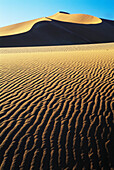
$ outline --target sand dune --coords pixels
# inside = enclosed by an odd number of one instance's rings
[[[60,21],[67,22],[75,23],[80,24],[97,24],[102,23],[102,20],[101,19],[90,15],[84,14],[67,14],[59,12],[54,15],[49,17],[49,18]]]
[[[33,26],[35,24],[38,22],[45,21],[51,21],[47,18],[43,17],[44,18],[39,18],[37,19],[24,22],[15,24],[14,25],[10,25],[5,27],[0,28],[0,36],[5,36],[18,34],[26,32],[28,32]]]
[[[114,167],[113,154],[114,143],[113,126],[114,121],[113,114],[113,75],[114,43],[109,44],[73,46],[53,47],[15,48],[1,48],[0,51],[1,77],[0,100],[0,132],[1,136],[0,145],[0,161],[1,169],[32,169],[75,169],[92,169],[113,169]]]
[[[114,21],[111,21],[103,19],[98,18],[90,15],[80,14],[69,14],[61,12],[59,12],[54,15],[47,17],[45,17],[38,19],[17,24],[1,28],[0,29],[0,47],[10,47],[37,46],[58,45],[66,45],[81,44],[102,43],[110,42],[114,42]]]

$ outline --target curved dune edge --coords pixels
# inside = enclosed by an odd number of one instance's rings
[[[38,19],[28,21],[16,24],[15,24],[8,26],[0,28],[0,36],[5,36],[18,34],[28,32],[37,22],[46,21],[51,21],[51,19],[58,20],[58,21],[67,22],[81,24],[98,24],[102,22],[102,20],[96,17],[90,15],[82,14],[70,14],[58,12],[57,14],[56,12],[56,14],[49,17],[38,18]]]
[[[38,22],[45,21],[52,21],[50,19],[43,17],[44,18],[39,18],[37,19],[24,22],[15,24],[0,28],[0,36],[5,36],[18,34],[28,32],[34,25],[35,24]]]
[[[67,47],[61,52],[48,52],[24,53],[0,54],[1,73],[1,77],[2,82],[0,90],[0,140],[0,169],[22,169],[40,169],[44,170],[49,169],[71,169],[75,170],[85,169],[89,170],[98,169],[114,169],[112,145],[114,144],[112,138],[112,134],[114,129],[112,129],[114,120],[113,115],[113,64],[114,48],[112,49],[108,46],[104,45],[101,50],[93,51],[93,47],[87,51],[67,51]]]
[[[66,14],[59,12],[57,13],[56,14],[49,17],[49,18],[54,19],[59,21],[68,22],[80,24],[97,24],[102,23],[102,20],[100,18],[93,16],[85,14]]]

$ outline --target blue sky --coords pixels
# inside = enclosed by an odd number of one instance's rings
[[[54,14],[59,11],[65,11],[71,13],[71,14],[76,13],[88,14],[96,16],[102,18],[114,20],[114,0],[0,0],[0,27],[17,23],[29,20],[47,16]]]

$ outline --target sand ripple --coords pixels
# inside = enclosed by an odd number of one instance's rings
[[[0,105],[1,112],[0,115],[0,132],[1,136],[0,145],[0,159],[1,169],[45,169],[93,169],[110,169],[114,166],[112,144],[113,146],[112,128],[113,130],[113,66],[113,62],[114,50],[107,51],[106,49],[102,50],[70,51],[43,52],[27,53],[12,53],[8,54],[4,53],[0,54],[1,72]]]

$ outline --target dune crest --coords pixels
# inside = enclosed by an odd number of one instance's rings
[[[0,28],[0,36],[3,36],[14,35],[26,32],[28,32],[33,26],[35,24],[38,22],[45,21],[50,21],[50,19],[44,17],[42,18],[35,19],[33,20],[27,21],[20,23],[15,24]]]
[[[102,20],[96,17],[90,15],[82,14],[68,14],[70,13],[60,11],[60,12],[57,13],[49,17],[44,17],[28,21],[20,23],[15,24],[0,28],[0,36],[14,35],[17,34],[23,33],[29,31],[33,26],[35,24],[42,21],[51,21],[51,19],[52,19],[64,22],[68,22],[80,24],[97,24],[102,22]]]
[[[54,16],[53,14],[51,17],[48,18],[54,19],[60,21],[66,22],[70,22],[80,24],[97,24],[102,23],[102,20],[100,18],[93,16],[85,14],[70,14],[58,12],[58,14],[57,12]]]

